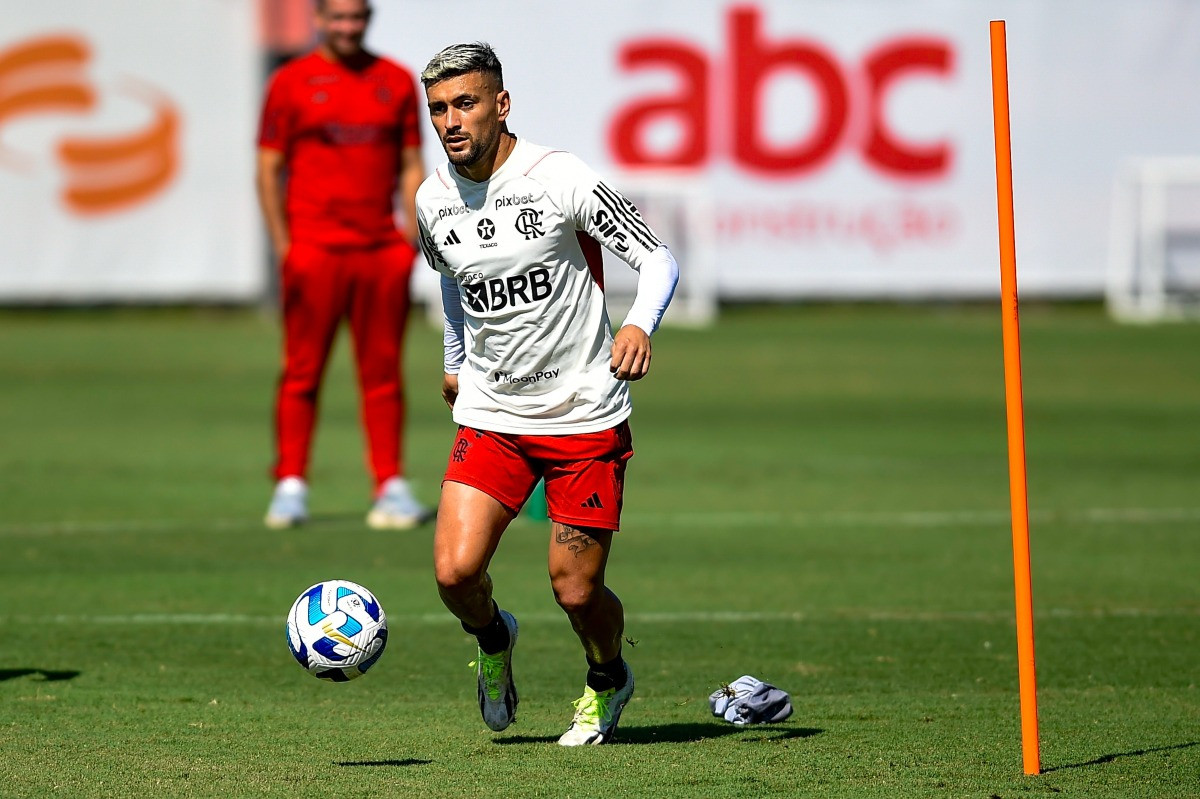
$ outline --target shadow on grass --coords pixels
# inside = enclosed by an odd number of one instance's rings
[[[739,726],[730,724],[706,723],[678,723],[665,725],[620,728],[616,743],[630,744],[681,743],[741,734],[747,735],[747,739],[777,741],[795,738],[807,738],[823,733],[822,729],[782,727],[770,725]]]
[[[334,764],[340,767],[402,767],[431,764],[434,761],[421,759],[404,759],[402,760],[351,761],[339,761]]]
[[[1099,757],[1089,761],[1058,766],[1043,769],[1043,773],[1048,773],[1056,771],[1100,765],[1112,762],[1119,758],[1141,756],[1158,752],[1184,749],[1200,745],[1200,740],[1185,743],[1110,754]]]
[[[75,670],[51,670],[35,668],[17,668],[15,669],[0,669],[0,682],[32,675],[41,675],[42,681],[51,682],[69,680],[79,676],[82,672]]]
[[[614,745],[636,745],[670,743],[684,743],[748,733],[747,742],[758,740],[778,741],[794,738],[807,738],[823,733],[822,729],[810,728],[793,728],[768,725],[742,726],[711,723],[677,723],[665,725],[620,727]],[[497,744],[506,745],[557,742],[557,736],[512,736],[493,740]]]

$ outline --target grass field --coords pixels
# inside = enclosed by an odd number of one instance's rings
[[[495,736],[479,720],[469,662],[474,646],[441,607],[432,582],[429,528],[402,534],[366,531],[367,483],[345,340],[328,378],[312,477],[313,523],[298,532],[268,532],[259,524],[269,492],[270,407],[279,340],[273,317],[252,312],[160,311],[0,312],[0,795],[6,797],[635,797],[1200,797],[1200,326],[1116,327],[1095,307],[1026,307],[1022,315],[1043,775],[1022,775],[999,320],[997,308],[801,307],[733,309],[710,331],[664,330],[657,336],[653,374],[635,389],[635,460],[609,581],[625,602],[638,686],[617,745],[580,751],[553,746],[583,685],[582,655],[552,598],[545,573],[546,527],[523,517],[508,533],[493,568],[499,599],[523,624],[514,666],[523,701],[517,725]],[[356,580],[375,590],[390,618],[390,647],[372,673],[349,685],[322,684],[298,668],[284,645],[283,614],[302,588],[331,576]],[[410,473],[422,498],[434,503],[453,428],[439,399],[440,333],[415,324],[410,341]],[[709,715],[707,694],[746,672],[790,691],[796,714],[781,725],[739,729]]]

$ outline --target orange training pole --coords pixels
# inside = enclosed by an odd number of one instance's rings
[[[1015,237],[1005,25],[1003,20],[992,20],[990,29],[999,231],[1005,388],[1008,426],[1008,446],[1013,547],[1023,760],[1025,774],[1032,775],[1040,773],[1028,515],[1018,304],[1016,277]]]

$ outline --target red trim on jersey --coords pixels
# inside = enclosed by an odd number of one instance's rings
[[[601,245],[589,235],[582,231],[576,231],[576,236],[592,277],[600,289],[604,291],[603,264],[603,258]]]
[[[441,168],[439,166],[435,171],[439,179],[443,184],[447,188],[452,188],[452,184],[449,182],[447,180],[442,174]]]
[[[557,153],[566,151],[551,150],[543,155],[536,161],[525,171],[524,175],[527,176],[548,156]]]

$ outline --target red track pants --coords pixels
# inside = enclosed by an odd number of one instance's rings
[[[404,473],[401,458],[404,415],[402,372],[403,344],[410,302],[409,289],[414,250],[406,241],[373,248],[331,249],[293,242],[282,266],[282,307],[284,331],[284,356],[276,403],[276,480],[288,476],[306,477],[323,373],[341,318],[348,318],[354,348],[361,401],[361,415],[366,434],[369,467],[377,487],[389,477]]]

